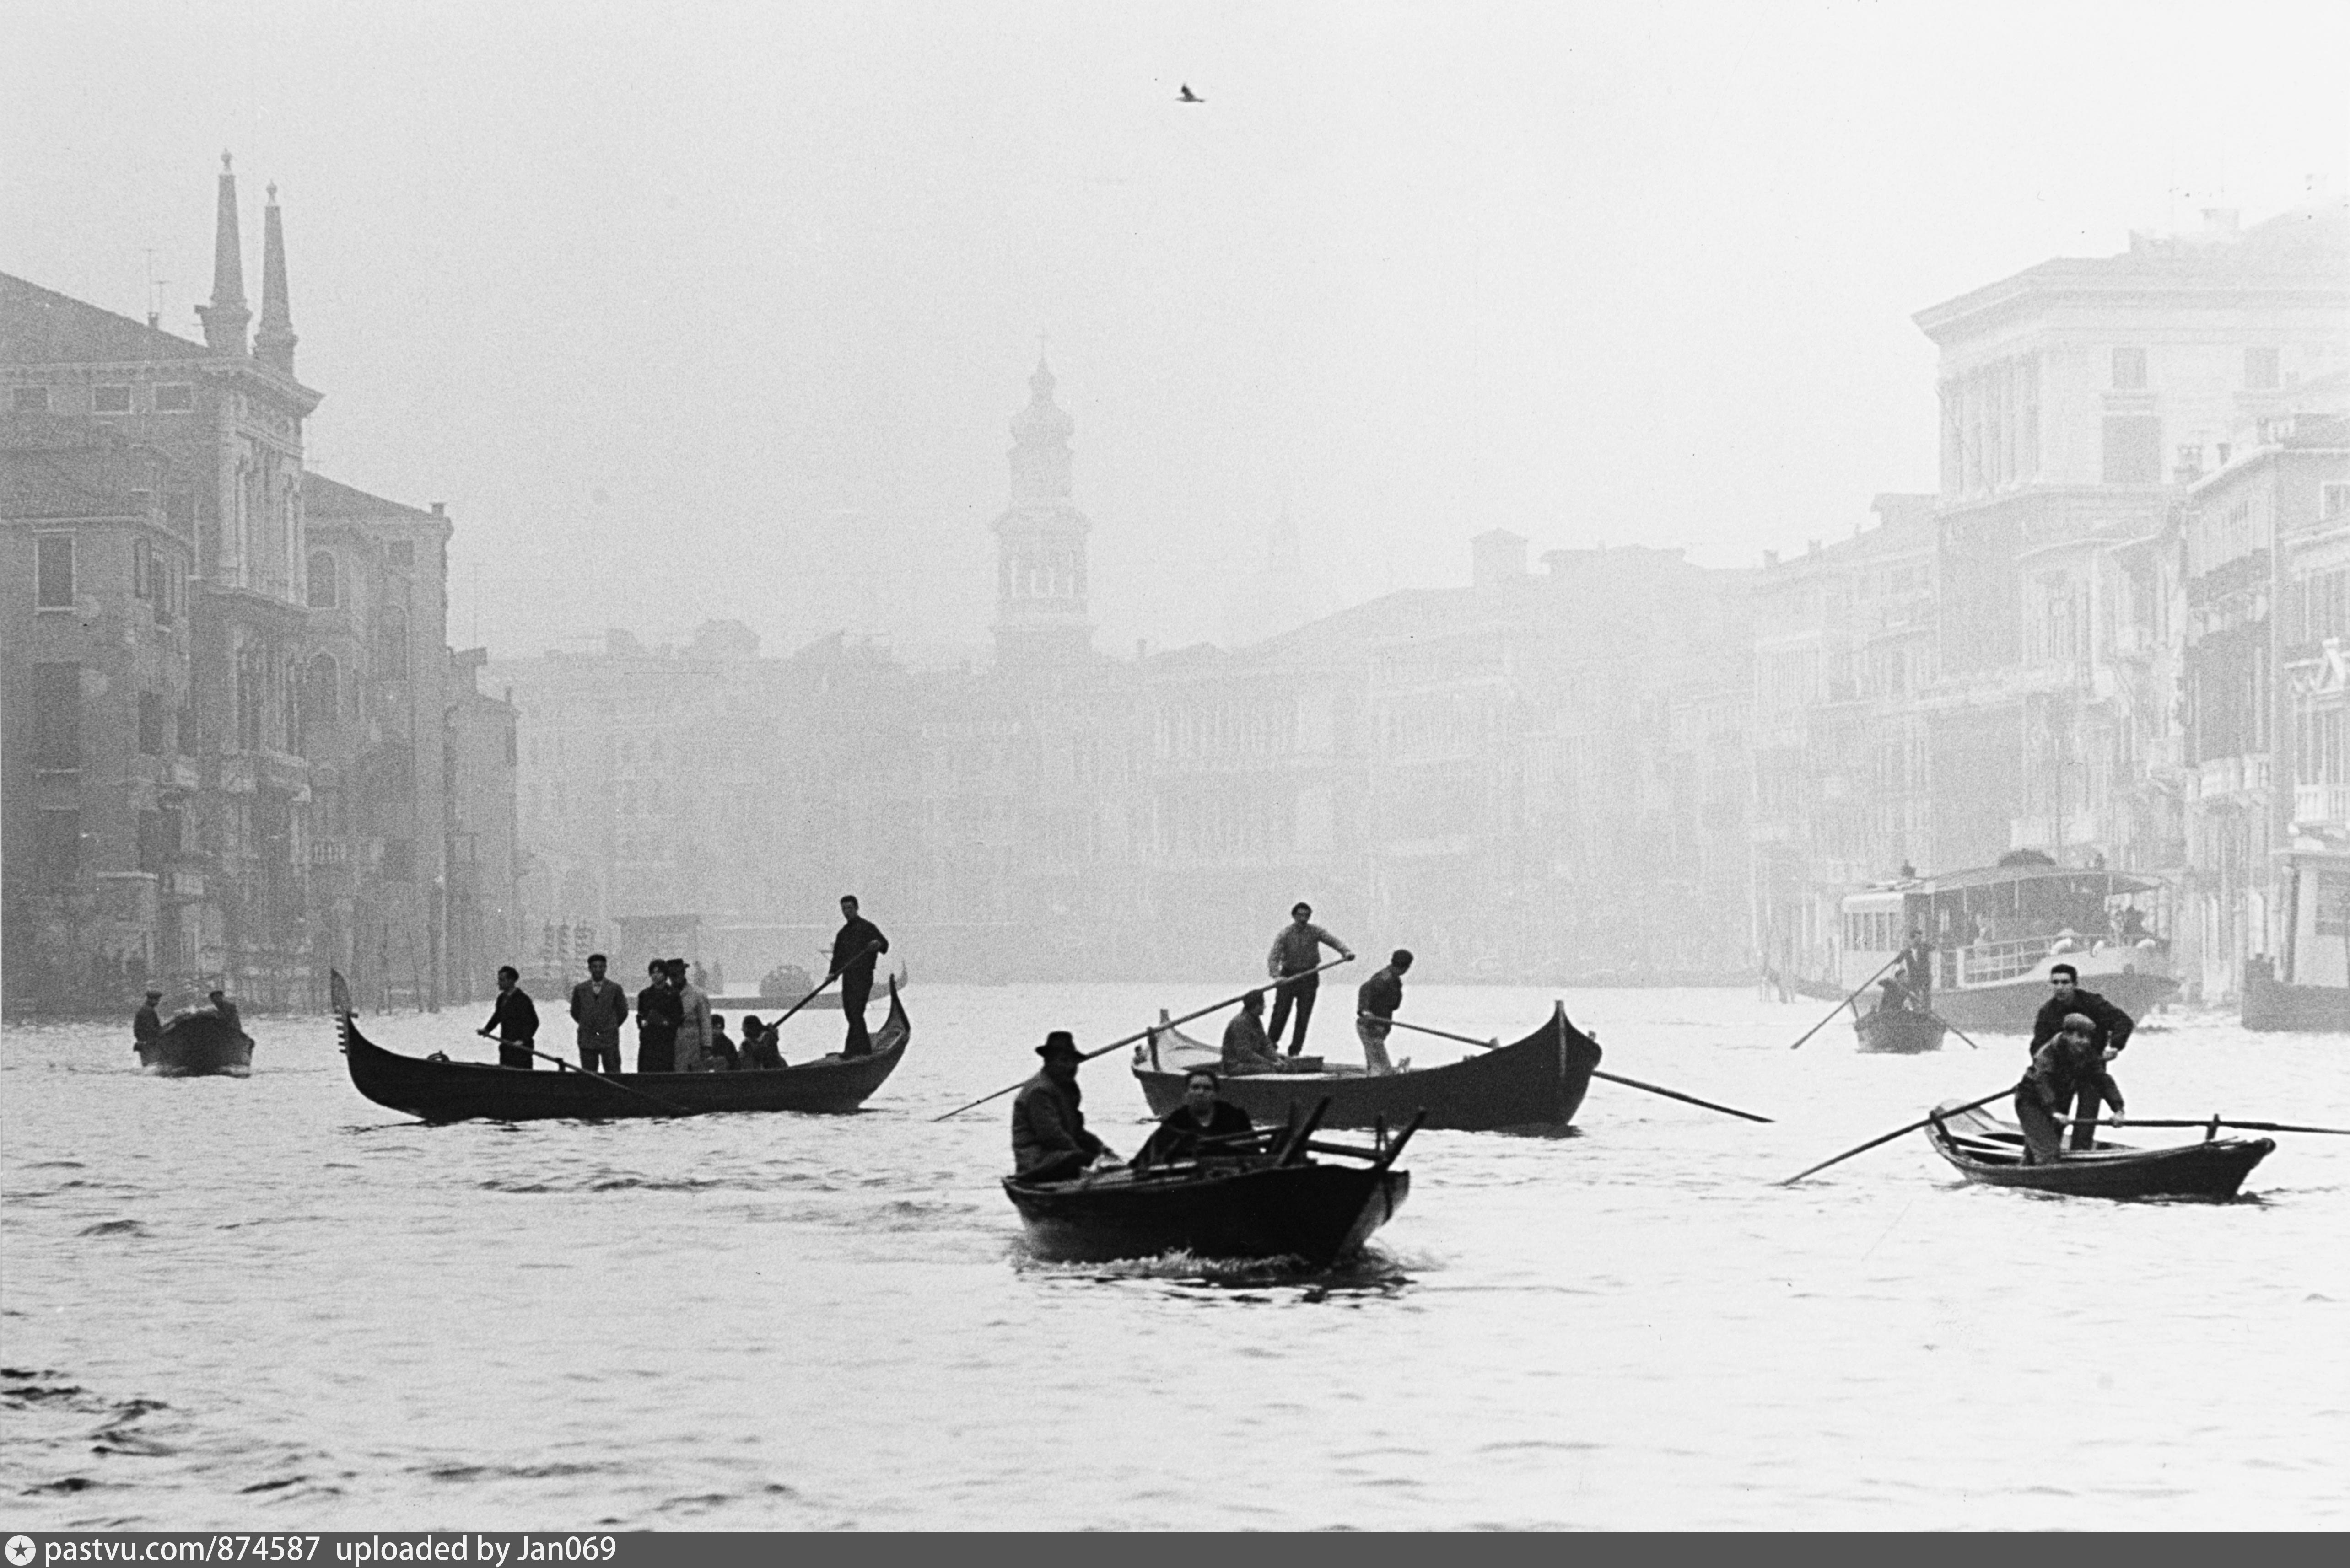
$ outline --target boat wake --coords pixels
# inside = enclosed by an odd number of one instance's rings
[[[1035,1257],[1023,1243],[1013,1247],[1014,1266],[1023,1274],[1076,1282],[1159,1281],[1222,1289],[1302,1287],[1314,1298],[1335,1292],[1388,1292],[1413,1282],[1399,1260],[1378,1249],[1368,1247],[1345,1263],[1317,1270],[1295,1258],[1213,1258],[1177,1250],[1150,1258],[1089,1263],[1054,1262]]]

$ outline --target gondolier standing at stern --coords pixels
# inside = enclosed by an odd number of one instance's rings
[[[889,950],[889,940],[877,926],[860,916],[858,899],[854,895],[842,897],[838,902],[845,920],[833,944],[830,972],[840,977],[841,1002],[847,1025],[843,1057],[857,1057],[871,1054],[872,1046],[863,1014],[871,992],[877,958]]]
[[[1358,987],[1357,1030],[1364,1054],[1367,1072],[1375,1075],[1389,1074],[1397,1070],[1389,1058],[1386,1044],[1392,1028],[1392,1020],[1403,1000],[1403,977],[1412,966],[1413,954],[1406,949],[1394,950],[1389,964],[1377,971]]]
[[[533,1000],[520,988],[518,970],[504,965],[497,971],[498,994],[489,1021],[476,1033],[489,1038],[494,1030],[499,1047],[501,1066],[530,1070],[534,1065],[533,1049],[539,1021]]]
[[[1296,1024],[1286,1053],[1293,1057],[1300,1055],[1318,990],[1319,976],[1312,972],[1320,963],[1320,949],[1326,945],[1350,961],[1355,955],[1343,941],[1311,922],[1312,906],[1301,901],[1292,908],[1292,923],[1278,930],[1268,955],[1268,975],[1278,982],[1268,1037],[1271,1044],[1278,1049],[1284,1029],[1295,1006]]]

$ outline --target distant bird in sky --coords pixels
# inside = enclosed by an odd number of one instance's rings
[[[1203,103],[1207,101],[1194,94],[1186,83],[1180,86],[1178,101],[1187,103]]]

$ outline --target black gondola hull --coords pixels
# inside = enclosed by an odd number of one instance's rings
[[[1200,1258],[1246,1259],[1296,1258],[1311,1267],[1325,1267],[1353,1255],[1401,1206],[1410,1188],[1409,1173],[1388,1169],[1305,1165],[1171,1177],[1136,1177],[1128,1172],[1064,1183],[1028,1185],[1005,1178],[1003,1189],[1021,1215],[1032,1252],[1052,1262],[1104,1262],[1186,1252]]]
[[[854,1113],[885,1082],[901,1060],[911,1033],[903,1007],[892,992],[888,1020],[874,1033],[875,1052],[855,1059],[831,1056],[779,1069],[737,1072],[594,1075],[566,1070],[508,1068],[490,1064],[419,1059],[390,1052],[367,1040],[347,1014],[340,1021],[352,1085],[368,1099],[427,1121],[586,1119],[778,1111],[833,1114]]]
[[[1247,1111],[1258,1125],[1278,1125],[1294,1112],[1302,1116],[1326,1096],[1332,1102],[1322,1125],[1335,1128],[1399,1127],[1423,1111],[1425,1128],[1543,1133],[1562,1131],[1572,1123],[1602,1056],[1599,1045],[1573,1026],[1561,1005],[1541,1028],[1512,1044],[1438,1066],[1379,1075],[1289,1073],[1226,1076],[1221,1096]],[[1191,1059],[1214,1060],[1214,1050],[1170,1027],[1161,1027],[1136,1054],[1133,1069],[1155,1116],[1166,1116],[1183,1104],[1183,1066]]]
[[[2228,1199],[2235,1196],[2248,1175],[2276,1146],[2271,1138],[2226,1138],[2160,1148],[2136,1148],[2099,1140],[2091,1150],[2071,1151],[2053,1166],[2021,1164],[2021,1129],[1975,1110],[1930,1122],[1926,1132],[1936,1151],[1969,1180],[1981,1184],[2074,1196],[2125,1199],[2167,1198]]]

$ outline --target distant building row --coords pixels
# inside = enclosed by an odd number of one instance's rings
[[[118,1009],[151,982],[176,994],[220,982],[249,1006],[322,1005],[329,965],[360,975],[371,992],[424,1002],[477,994],[515,937],[512,710],[474,690],[480,654],[453,654],[445,644],[447,516],[371,496],[304,469],[303,428],[321,396],[296,379],[282,226],[274,192],[265,214],[262,309],[250,346],[234,182],[223,161],[213,286],[200,344],[0,274],[0,846],[5,929],[5,1003],[11,1012]]]

